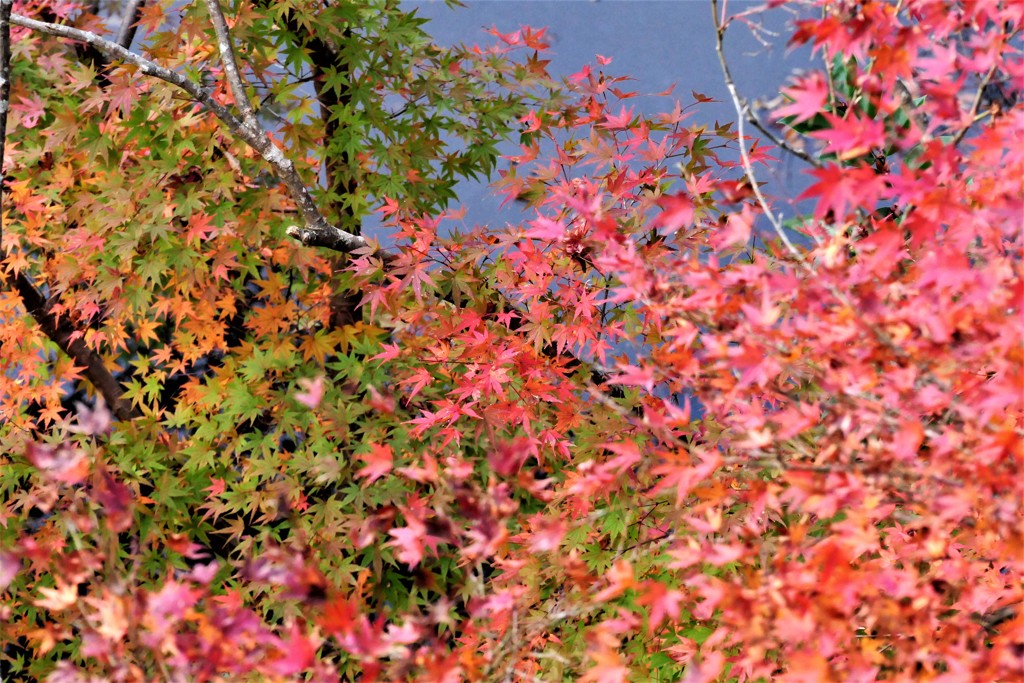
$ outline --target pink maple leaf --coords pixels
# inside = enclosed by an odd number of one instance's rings
[[[695,208],[692,199],[684,194],[662,196],[657,202],[662,211],[654,220],[655,227],[660,227],[671,233],[692,222],[695,214]]]
[[[393,453],[392,449],[389,445],[371,444],[371,452],[360,454],[359,457],[367,464],[357,472],[357,476],[369,478],[367,483],[371,483],[376,480],[386,475],[393,468]]]
[[[76,484],[84,481],[89,471],[89,462],[84,452],[65,444],[57,446],[52,446],[30,442],[26,447],[26,459],[48,479],[68,484]]]
[[[835,153],[840,160],[848,160],[867,154],[871,149],[884,146],[885,140],[885,127],[882,121],[860,116],[850,116],[843,118],[830,114],[824,114],[830,125],[827,129],[810,133],[810,137],[826,141],[825,153]]]
[[[15,554],[8,551],[0,551],[0,591],[5,590],[8,585],[12,582],[20,570],[22,565],[21,561]]]
[[[633,108],[627,109],[623,106],[618,114],[606,114],[605,118],[605,122],[599,125],[604,128],[613,129],[623,129],[628,128],[633,116]]]
[[[310,409],[315,409],[320,403],[322,399],[324,391],[324,375],[318,375],[313,378],[303,378],[298,380],[298,384],[303,390],[292,394],[296,401]]]
[[[293,624],[288,638],[281,643],[281,651],[283,656],[270,662],[267,668],[273,674],[287,677],[294,676],[314,665],[316,646],[309,636],[304,634],[297,624]]]
[[[798,123],[809,119],[821,112],[828,98],[828,90],[826,82],[821,72],[816,71],[798,80],[795,85],[785,90],[785,94],[793,101],[775,110],[775,116],[779,118],[794,117],[794,123]]]

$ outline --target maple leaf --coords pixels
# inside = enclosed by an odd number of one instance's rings
[[[111,429],[112,415],[107,408],[102,396],[97,398],[95,407],[91,408],[81,403],[76,403],[76,424],[69,426],[69,431],[73,433],[80,433],[88,435],[99,435],[107,433]]]
[[[825,153],[835,153],[840,160],[849,160],[865,155],[872,149],[884,147],[885,137],[884,125],[881,121],[861,116],[850,116],[843,118],[827,112],[825,116],[829,127],[823,130],[809,133],[811,137],[822,139],[826,142]]]
[[[11,583],[20,571],[22,567],[22,562],[19,557],[10,551],[0,550],[0,591],[5,590]]]
[[[317,646],[310,636],[304,634],[297,624],[291,624],[289,636],[281,644],[281,656],[272,660],[265,668],[276,676],[294,676],[311,667],[315,659]]]
[[[97,502],[102,506],[103,514],[110,529],[117,534],[130,529],[133,522],[133,508],[132,504],[134,497],[130,489],[122,482],[113,477],[107,469],[101,465],[94,472],[92,487],[92,494]]]
[[[172,579],[167,581],[159,590],[148,595],[145,604],[143,619],[146,628],[160,639],[170,631],[172,627],[183,619],[186,613],[198,600],[200,593],[196,590]]]
[[[424,545],[424,539],[426,535],[426,527],[417,520],[410,520],[409,526],[390,529],[388,534],[396,539],[388,544],[398,549],[396,556],[398,560],[407,564],[411,567],[415,567],[423,559]]]
[[[215,498],[222,495],[226,489],[226,481],[222,478],[210,477],[211,485],[203,490],[209,494],[209,498]]]
[[[814,213],[815,218],[820,219],[830,215],[841,221],[849,207],[859,205],[874,206],[884,189],[884,180],[870,167],[864,164],[851,168],[830,164],[818,169],[811,170],[810,174],[816,177],[818,182],[814,183],[803,192],[797,199],[819,197]]]
[[[423,558],[424,552],[428,547],[435,554],[438,545],[443,539],[427,532],[427,527],[423,520],[423,503],[417,497],[409,500],[408,505],[401,508],[406,520],[407,526],[390,529],[388,533],[395,539],[386,545],[397,549],[396,558],[412,567],[417,566]]]
[[[26,459],[46,477],[50,479],[68,484],[79,484],[87,478],[90,467],[89,462],[84,452],[67,444],[52,446],[29,442],[26,446]]]
[[[78,585],[71,583],[65,583],[58,577],[55,588],[41,587],[37,590],[42,597],[35,600],[33,604],[39,607],[57,612],[63,611],[78,601]]]
[[[648,606],[648,631],[652,633],[667,619],[674,620],[678,619],[681,607],[685,597],[681,591],[668,588],[665,584],[656,581],[645,582],[636,603]]]
[[[401,380],[399,384],[405,386],[410,386],[411,390],[408,396],[408,400],[412,400],[425,387],[434,381],[432,373],[426,368],[421,367],[414,370],[411,377]]]
[[[608,601],[623,594],[627,590],[631,588],[635,585],[633,565],[624,559],[616,562],[608,571],[606,575],[609,585],[594,595],[594,600],[599,603]]]
[[[488,462],[498,476],[506,477],[518,472],[528,458],[536,454],[536,450],[525,438],[506,443],[500,443],[490,450],[487,457]]]
[[[45,114],[46,102],[34,93],[27,98],[19,95],[17,103],[10,103],[10,110],[21,114],[18,125],[27,129],[33,129]]]
[[[297,381],[302,391],[292,393],[293,398],[298,402],[311,410],[316,409],[319,405],[322,399],[324,391],[324,375],[318,375],[312,378],[302,378]]]
[[[684,194],[676,194],[660,197],[657,202],[658,206],[662,208],[662,213],[657,216],[654,222],[654,226],[664,228],[670,234],[675,232],[684,226],[692,223],[695,213],[695,206],[691,198]]]
[[[392,415],[395,411],[395,402],[393,396],[381,394],[373,385],[367,387],[367,392],[368,396],[366,400],[367,405],[374,410],[387,415]]]
[[[829,95],[827,83],[823,74],[817,70],[808,75],[798,79],[794,85],[786,89],[783,93],[793,101],[774,110],[774,115],[778,118],[794,117],[793,123],[799,123],[812,118],[821,112],[827,101]]]
[[[627,683],[630,679],[630,669],[624,663],[618,652],[610,649],[604,649],[590,654],[594,663],[579,680],[585,683]]]
[[[750,239],[754,222],[754,216],[753,209],[748,205],[744,205],[739,213],[731,213],[727,218],[724,225],[713,233],[711,244],[717,249],[722,249],[735,244],[746,244]]]
[[[200,585],[207,585],[211,583],[215,577],[219,569],[219,565],[215,560],[205,564],[200,563],[195,565],[188,575],[189,579]]]
[[[548,241],[557,241],[563,239],[566,234],[566,227],[564,223],[541,216],[530,222],[531,229],[526,232],[527,237]]]
[[[373,443],[370,446],[370,452],[359,454],[359,457],[367,464],[356,472],[358,476],[368,478],[367,483],[371,483],[386,475],[391,471],[393,464],[393,452],[390,446]]]
[[[116,642],[126,635],[131,625],[125,599],[105,590],[102,595],[84,598],[84,602],[95,611],[88,617],[99,635],[110,642]]]
[[[203,212],[194,212],[188,219],[188,228],[185,234],[185,241],[193,243],[203,241],[208,239],[220,229],[212,223],[213,217]]]
[[[127,118],[139,99],[141,86],[146,81],[141,81],[136,74],[132,74],[128,72],[135,69],[132,67],[117,69],[107,76],[109,80],[109,85],[104,91],[100,101],[105,101],[109,103],[110,108],[119,110],[123,118]]]
[[[387,361],[395,359],[399,357],[402,352],[397,344],[382,344],[383,351],[380,353],[369,358],[369,360],[376,360]]]
[[[532,551],[537,552],[554,551],[558,550],[568,529],[563,520],[544,517],[538,520],[532,525],[533,529],[529,537],[529,545]]]
[[[618,370],[609,383],[627,386],[640,386],[649,392],[653,390],[655,375],[654,369],[648,367],[626,366]]]
[[[633,116],[633,108],[627,109],[623,106],[618,114],[606,114],[604,122],[600,124],[601,127],[611,129],[628,129]]]
[[[725,662],[725,657],[720,652],[712,651],[703,655],[699,662],[692,662],[687,667],[686,673],[681,682],[682,683],[713,683],[718,679]]]

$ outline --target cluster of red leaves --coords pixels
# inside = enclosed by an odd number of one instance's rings
[[[536,552],[557,548],[570,526],[595,530],[604,501],[623,495],[636,507],[657,506],[638,545],[662,556],[639,577],[622,552],[602,577],[583,570],[574,554],[555,557],[578,615],[602,610],[603,620],[587,632],[594,668],[587,680],[625,681],[630,675],[619,644],[644,624],[652,631],[690,616],[711,625],[713,636],[686,648],[686,638],[653,639],[691,664],[691,680],[714,680],[726,671],[740,679],[863,680],[910,674],[936,680],[1010,680],[1022,674],[1021,615],[993,631],[989,615],[1021,603],[1024,542],[1021,531],[1022,305],[1021,286],[1024,110],[980,103],[995,78],[1012,90],[1024,74],[1019,54],[1020,7],[1013,4],[922,1],[900,6],[881,2],[821,2],[824,18],[799,21],[793,43],[811,42],[831,63],[845,63],[857,102],[839,102],[823,71],[798,79],[776,116],[824,122],[807,137],[824,142],[806,198],[816,203],[796,246],[773,239],[771,208],[736,180],[737,166],[700,151],[697,132],[680,127],[681,111],[647,122],[612,101],[627,98],[612,79],[586,69],[572,78],[581,100],[564,112],[534,111],[522,118],[530,138],[499,185],[512,197],[535,196],[536,219],[500,234],[489,228],[455,241],[437,240],[434,222],[403,222],[401,267],[366,300],[399,316],[410,328],[392,354],[455,367],[447,397],[414,420],[419,431],[455,443],[470,433],[516,429],[526,437],[511,454],[494,453],[513,472],[526,460],[563,462],[563,480],[543,483],[548,507],[515,536],[497,583],[509,586],[488,613],[494,621],[544,604],[522,568],[536,568]],[[438,244],[448,267],[468,269],[494,258],[496,285],[514,306],[489,320],[478,310],[406,303],[403,293],[430,280],[429,248]],[[592,360],[612,375],[603,387],[591,383],[563,354]],[[579,432],[603,430],[605,457],[585,458]],[[769,229],[765,250],[747,250],[758,219]],[[615,385],[640,389],[632,408],[610,397]],[[615,602],[630,590],[646,621]],[[421,368],[406,381],[418,387],[439,377]],[[751,164],[769,163],[763,149],[750,148]],[[692,421],[686,394],[696,399],[702,418]],[[373,259],[362,259],[356,272],[373,272]],[[682,157],[681,172],[669,171],[667,161]],[[550,157],[536,140],[550,140]]]

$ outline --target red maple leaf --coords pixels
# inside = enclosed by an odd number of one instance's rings
[[[670,234],[682,227],[691,223],[695,215],[695,206],[691,198],[683,193],[672,195],[667,195],[658,199],[657,204],[663,210],[654,220],[653,226],[663,228]]]
[[[819,197],[814,213],[815,218],[821,219],[831,214],[833,221],[841,222],[850,206],[874,206],[884,188],[884,180],[870,166],[862,165],[853,168],[830,164],[818,169],[814,169],[809,172],[819,180],[802,193],[798,199]]]
[[[358,476],[368,478],[367,483],[371,483],[384,476],[391,471],[393,464],[393,452],[391,446],[372,443],[370,452],[359,454],[359,457],[367,464],[356,472]]]
[[[795,117],[793,123],[798,123],[809,119],[821,112],[828,99],[828,88],[823,73],[816,71],[798,80],[793,86],[784,91],[785,95],[790,98],[791,102],[776,109],[774,113],[777,118]]]

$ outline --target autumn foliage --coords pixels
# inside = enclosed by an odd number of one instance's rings
[[[603,56],[560,83],[546,73],[544,30],[492,31],[481,46],[435,47],[416,16],[392,2],[225,2],[244,92],[236,89],[215,32],[216,3],[141,2],[135,52],[209,90],[210,101],[244,121],[252,106],[272,148],[259,150],[212,109],[144,68],[30,24],[22,18],[109,34],[86,2],[15,2],[0,274],[0,610],[4,668],[15,680],[82,681],[342,680],[503,681],[1015,681],[1024,677],[1024,523],[1022,516],[1024,124],[1021,4],[1010,0],[833,0],[713,7],[724,74],[738,115],[734,124],[700,125],[700,92],[652,116],[638,115],[630,85]],[[735,90],[724,45],[733,31],[757,30],[763,12],[789,12],[791,30],[775,47],[811,46],[814,59],[767,107],[757,108]],[[524,212],[516,224],[466,225],[457,209],[456,182],[484,177]],[[800,198],[761,182],[784,154],[799,157],[811,181]],[[359,246],[325,250],[315,213]],[[283,152],[317,204],[312,214],[273,151]],[[359,236],[362,221],[374,211],[386,230]]]

